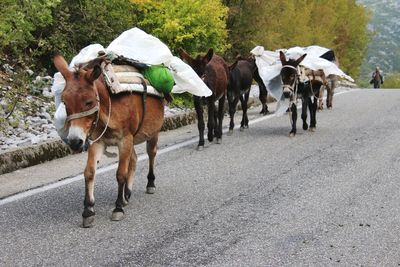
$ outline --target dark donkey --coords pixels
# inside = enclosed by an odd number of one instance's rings
[[[111,219],[117,221],[122,219],[124,215],[123,207],[128,203],[132,190],[137,159],[134,145],[147,141],[147,153],[149,157],[149,166],[147,192],[151,194],[155,192],[154,162],[157,151],[158,135],[164,120],[164,99],[148,95],[146,100],[145,95],[133,93],[121,93],[117,95],[111,95],[105,84],[101,68],[102,59],[96,59],[90,62],[87,66],[71,71],[68,67],[67,63],[62,56],[58,55],[54,57],[54,65],[66,80],[66,84],[62,94],[62,100],[66,107],[67,117],[65,126],[68,130],[67,142],[71,149],[78,152],[83,150],[90,139],[94,139],[89,146],[86,168],[84,172],[85,182],[85,193],[83,217],[83,227],[89,227],[93,225],[95,212],[94,207],[95,202],[94,193],[94,182],[97,163],[108,145],[118,145],[119,159],[116,175],[118,186],[118,195]]]
[[[316,125],[317,98],[319,94],[319,91],[322,85],[322,82],[316,80],[312,80],[307,82],[301,82],[299,78],[299,72],[298,67],[301,62],[307,55],[306,53],[296,60],[291,59],[287,60],[285,54],[280,50],[280,59],[282,64],[282,68],[280,74],[282,80],[284,97],[290,99],[289,109],[291,116],[292,129],[290,132],[290,137],[295,136],[296,132],[297,110],[297,98],[302,99],[302,112],[301,117],[303,121],[303,129],[308,130],[307,117],[307,107],[309,108],[310,114],[310,131],[315,131]]]
[[[241,127],[240,128],[241,131],[248,128],[248,118],[247,114],[248,102],[250,92],[250,88],[252,84],[254,73],[256,69],[255,61],[250,59],[246,59],[239,56],[233,64],[229,68],[229,80],[227,94],[229,106],[230,123],[228,135],[232,134],[234,126],[234,116],[239,99],[240,99],[243,114],[242,115]]]
[[[211,143],[216,136],[217,143],[221,143],[222,135],[222,124],[224,113],[224,106],[228,83],[229,71],[226,63],[223,58],[213,53],[211,47],[205,56],[198,55],[196,58],[192,58],[185,50],[180,49],[180,55],[194,70],[210,89],[212,91],[212,95],[206,98],[203,97],[193,96],[195,109],[197,114],[199,135],[198,151],[204,149],[204,132],[205,126],[203,112],[203,102],[204,98],[208,108],[208,121],[207,125],[208,129],[208,139]],[[215,112],[215,103],[218,99],[218,113]]]

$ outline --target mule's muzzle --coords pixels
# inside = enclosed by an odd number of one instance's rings
[[[76,152],[81,152],[85,149],[84,148],[85,143],[83,139],[77,138],[67,139],[67,143],[72,150]]]
[[[284,86],[283,89],[283,96],[286,98],[290,98],[292,96],[293,92],[289,87]]]

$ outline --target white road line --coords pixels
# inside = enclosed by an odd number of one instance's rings
[[[58,188],[62,186],[70,184],[77,181],[83,180],[84,178],[83,174],[81,174],[76,176],[68,178],[49,184],[40,187],[29,189],[26,191],[0,199],[0,206],[23,199],[27,197],[35,195],[53,189]],[[198,137],[194,137],[187,140],[164,148],[157,151],[157,155],[159,155],[170,152],[195,143],[198,142]],[[96,170],[96,174],[104,173],[116,169],[119,163],[115,163],[108,166],[102,167]],[[272,118],[277,116],[274,113],[269,115],[263,116],[249,121],[250,125],[258,123]],[[147,154],[142,154],[138,156],[138,163],[148,158]],[[357,91],[362,89],[351,89],[353,90],[339,92],[335,94],[335,96],[351,92]],[[224,128],[223,133],[228,132],[228,128]],[[234,128],[238,128],[238,126]]]

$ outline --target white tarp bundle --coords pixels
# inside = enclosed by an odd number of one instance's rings
[[[312,70],[323,70],[326,76],[332,75],[336,75],[342,78],[349,80],[351,82],[355,82],[352,78],[344,73],[336,64],[321,57],[322,55],[331,50],[326,48],[314,45],[315,46],[303,47],[294,47],[287,50],[285,54],[287,58],[296,59],[306,53],[308,55],[304,59],[299,65]]]
[[[75,66],[81,63],[85,63],[97,57],[99,51],[111,52],[149,65],[155,65],[164,64],[171,72],[174,78],[175,84],[171,93],[182,93],[187,92],[199,96],[210,96],[212,92],[190,66],[183,62],[180,58],[173,56],[171,52],[167,46],[157,38],[144,32],[138,28],[133,28],[124,32],[112,42],[106,49],[101,44],[92,44],[82,49],[72,60],[69,65],[71,69]],[[63,128],[66,117],[65,107],[61,102],[61,95],[65,85],[65,81],[60,73],[55,73],[52,88],[55,97],[55,102],[57,110],[54,117],[55,125],[61,138],[67,137]]]
[[[286,50],[282,49],[275,51],[264,50],[264,47],[260,46],[255,47],[251,52],[255,57],[256,63],[260,77],[261,77],[268,91],[278,102],[276,113],[277,115],[281,115],[286,112],[289,102],[283,98],[282,82],[280,77],[280,73],[282,66],[279,56],[279,51],[284,52],[286,57],[295,60],[304,54],[308,53],[305,59],[299,65],[312,70],[323,70],[326,76],[331,75],[336,75],[349,81],[354,82],[352,78],[339,69],[336,64],[321,57],[319,57],[331,50],[326,48],[314,45],[315,46],[303,47],[294,47]]]
[[[85,63],[97,57],[99,51],[111,52],[146,64],[153,65],[163,64],[171,70],[176,84],[171,93],[180,93],[187,92],[199,96],[209,96],[213,93],[198,76],[190,66],[177,57],[173,56],[168,47],[157,38],[144,32],[138,28],[134,28],[124,32],[112,42],[105,50],[101,44],[92,44],[82,49],[79,54],[74,57],[69,66],[72,68],[80,63]],[[55,75],[55,84],[60,84],[60,79],[63,76]]]

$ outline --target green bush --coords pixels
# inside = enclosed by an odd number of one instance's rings
[[[42,66],[49,67],[52,65],[51,58],[55,50],[60,51],[68,61],[84,47],[93,43],[99,43],[106,46],[121,33],[135,25],[136,21],[134,6],[128,0],[99,0],[95,1],[89,0],[61,0],[60,4],[53,9],[53,16],[55,23],[46,27],[46,37],[39,48],[35,51],[34,56],[41,59]]]
[[[30,58],[33,51],[39,47],[43,41],[43,29],[53,24],[52,10],[61,0],[34,0],[26,1],[2,0],[0,4],[0,9],[1,13],[0,20],[0,56],[8,60],[20,63],[33,62]]]
[[[68,61],[84,47],[93,43],[99,43],[106,46],[120,34],[124,31],[136,26],[156,36],[166,43],[175,54],[180,46],[191,52],[203,52],[212,46],[216,51],[223,52],[230,45],[226,43],[227,33],[225,19],[227,15],[227,9],[220,1],[210,0],[199,1],[193,0],[167,0],[163,1],[151,0],[37,0],[24,1],[3,0],[0,4],[1,15],[0,20],[0,58],[6,58],[13,66],[17,63],[24,63],[37,70],[52,67],[51,59],[55,50],[61,52]]]
[[[156,36],[164,42],[171,50],[176,55],[179,48],[183,48],[191,53],[205,52],[212,48],[219,53],[223,53],[229,46],[227,39],[228,32],[226,28],[226,20],[228,13],[228,8],[223,5],[221,1],[211,0],[166,0],[162,1],[156,0],[131,0],[138,9],[137,15],[138,17],[138,26],[147,32]]]
[[[185,93],[181,94],[177,94],[173,95],[173,100],[169,105],[170,107],[189,108],[193,108],[194,106],[192,98],[192,95],[188,93]]]
[[[384,82],[381,87],[382,88],[394,88],[399,89],[400,87],[400,73],[391,73],[393,74],[388,74],[385,78]]]

